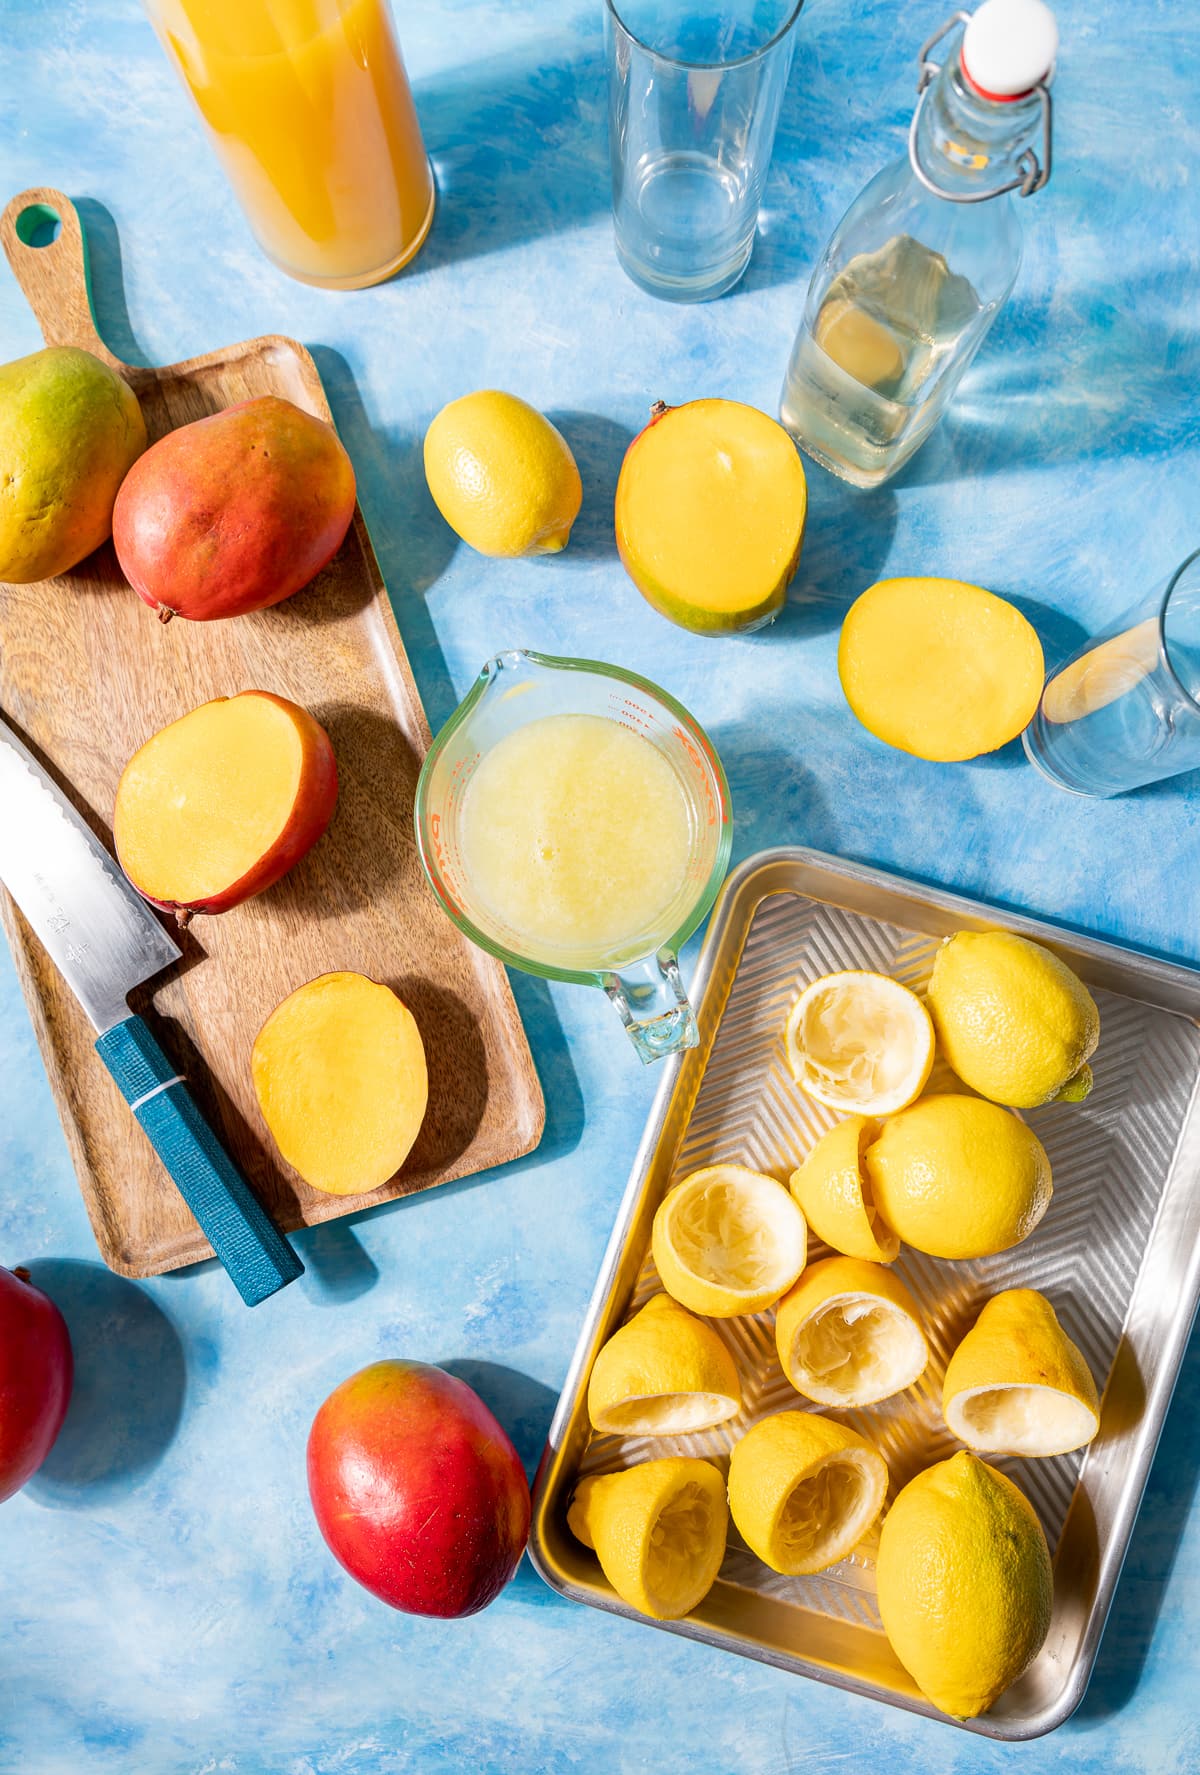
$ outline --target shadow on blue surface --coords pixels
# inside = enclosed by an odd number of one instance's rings
[[[1004,470],[1142,454],[1160,454],[1191,447],[1195,434],[1195,389],[1200,379],[1200,331],[1191,292],[1180,273],[1176,282],[1167,274],[1148,280],[1144,276],[1096,289],[1079,288],[1040,299],[1016,294],[1004,308],[982,354],[941,423],[937,439],[902,470],[894,485],[906,488],[937,485]],[[1052,333],[1063,342],[1052,358],[1047,356],[1046,339]],[[1179,554],[1192,544],[1181,538]]]
[[[467,1359],[447,1359],[437,1364],[469,1385],[479,1395],[509,1435],[531,1483],[541,1456],[558,1395],[551,1388],[518,1370],[497,1363]],[[524,1600],[538,1605],[571,1606],[540,1578],[527,1558],[522,1559],[510,1587]]]
[[[583,505],[571,532],[569,547],[559,556],[549,557],[566,565],[616,557],[614,506],[617,483],[624,456],[635,434],[626,426],[600,414],[569,410],[552,412],[547,416],[566,438],[579,468],[583,485]]]
[[[765,642],[784,630],[815,635],[839,627],[851,602],[881,576],[887,562],[897,523],[897,502],[890,490],[852,490],[805,456],[804,463],[808,489],[808,508],[805,543],[783,614],[771,628],[758,632]]]
[[[422,438],[396,434],[373,423],[365,410],[351,366],[339,352],[325,345],[310,345],[339,431],[352,458],[358,479],[358,496],[384,580],[433,731],[437,731],[459,702],[426,606],[426,594],[444,572],[459,542],[439,513],[428,490],[423,467]]]
[[[573,1150],[582,1136],[585,1119],[583,1098],[564,1035],[546,985],[539,979],[510,972],[509,979],[544,1092],[546,1119],[542,1139],[529,1155],[436,1187],[438,1197],[472,1188],[562,1156]],[[420,1194],[369,1207],[321,1227],[306,1229],[292,1237],[314,1278],[311,1290],[330,1303],[353,1299],[369,1290],[378,1278],[378,1270],[352,1232],[360,1221],[402,1211],[408,1202],[421,1200]],[[434,1007],[433,999],[457,1004],[461,1040],[479,1042],[478,1032],[458,1000],[421,982],[392,982],[421,1024],[437,1025],[440,1043],[455,1012],[445,1004]],[[476,1063],[483,1096],[446,1097],[440,1119],[441,1133],[430,1133],[424,1161],[429,1165],[445,1138],[445,1125],[461,1130],[470,1116],[481,1114],[487,1091],[482,1054]],[[424,1129],[412,1151],[419,1156],[427,1137]],[[431,1079],[431,1110],[435,1101]]]
[[[1175,1560],[1200,1486],[1200,1450],[1194,1430],[1200,1406],[1200,1324],[1193,1331],[1138,1516],[1089,1687],[1073,1721],[1072,1730],[1101,1729],[1131,1701],[1139,1685],[1154,1636]]]
[[[571,230],[610,205],[610,192],[606,129],[606,69],[597,29],[595,43],[581,44],[576,36],[547,43],[536,65],[530,65],[528,54],[486,57],[415,87],[422,131],[438,178],[438,208],[431,234],[409,275],[420,276],[461,260],[509,248],[541,235]]]
[[[104,1497],[120,1493],[156,1465],[175,1436],[187,1387],[183,1347],[172,1322],[149,1293],[97,1263],[52,1258],[27,1265],[34,1283],[56,1302],[68,1324],[75,1363],[74,1387],[63,1427],[43,1466],[29,1483],[28,1495],[44,1505],[88,1508]]]

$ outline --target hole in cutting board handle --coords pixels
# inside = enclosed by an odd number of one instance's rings
[[[61,218],[56,210],[45,204],[33,204],[22,210],[16,218],[15,227],[18,238],[23,245],[35,249],[40,249],[52,245],[61,232]]]

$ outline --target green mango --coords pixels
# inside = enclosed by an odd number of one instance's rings
[[[136,395],[122,378],[87,350],[56,345],[0,366],[0,580],[25,584],[62,574],[108,539],[111,533],[113,504],[123,478],[148,444],[145,424]]]

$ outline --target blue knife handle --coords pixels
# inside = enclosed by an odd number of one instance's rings
[[[247,1305],[256,1305],[304,1273],[301,1261],[270,1219],[238,1169],[211,1130],[183,1081],[140,1016],[133,1015],[105,1032],[96,1043],[97,1050],[172,1179]]]

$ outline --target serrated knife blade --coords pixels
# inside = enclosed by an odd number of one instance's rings
[[[127,997],[132,989],[180,959],[181,950],[78,813],[5,720],[0,717],[0,878],[100,1034],[128,1016]]]

